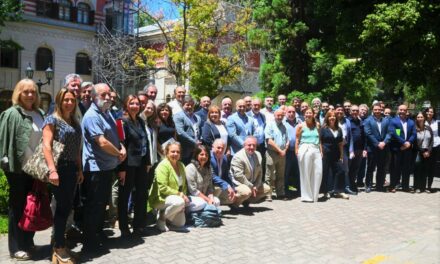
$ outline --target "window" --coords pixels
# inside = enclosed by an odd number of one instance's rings
[[[53,69],[53,59],[52,52],[50,49],[41,47],[37,49],[36,59],[36,63],[35,63],[37,72],[38,71],[45,71],[50,65]]]
[[[0,67],[17,68],[18,68],[18,50],[13,48],[1,48],[0,51]]]
[[[91,75],[91,61],[88,55],[84,53],[78,53],[76,56],[75,73],[79,74],[90,75]]]
[[[77,22],[83,24],[89,24],[90,8],[91,7],[87,4],[83,3],[79,3],[78,5],[77,16]]]
[[[52,7],[52,0],[39,0],[37,1],[36,14],[39,16],[51,17]]]
[[[68,21],[72,20],[70,19],[71,15],[71,2],[68,0],[60,0],[59,5],[58,15],[59,13],[59,19]]]

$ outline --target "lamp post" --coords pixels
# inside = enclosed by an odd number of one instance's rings
[[[41,88],[42,86],[47,84],[50,85],[50,83],[54,76],[54,72],[52,68],[49,66],[51,66],[49,63],[49,65],[45,72],[46,82],[43,83],[40,78],[36,84],[38,87],[38,92],[41,93]],[[30,62],[27,68],[26,67],[25,73],[27,78],[32,79],[34,72],[34,71],[31,66],[31,64]]]

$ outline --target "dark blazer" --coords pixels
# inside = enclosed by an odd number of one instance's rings
[[[208,109],[207,111],[206,109],[202,107],[197,111],[194,113],[196,114],[200,117],[201,121],[200,127],[201,126],[202,128],[204,124],[207,120]]]
[[[388,133],[391,140],[390,143],[390,147],[392,151],[400,151],[400,147],[407,141],[411,143],[413,145],[415,142],[417,136],[415,124],[413,120],[409,119],[407,119],[407,134],[409,135],[405,135],[399,116],[395,116],[397,117],[390,119],[390,122],[388,128]],[[400,130],[400,136],[398,132],[398,131]]]
[[[338,128],[338,133],[336,139],[334,136],[330,128],[326,126],[325,126],[321,128],[320,133],[320,139],[322,146],[323,154],[326,155],[331,155],[337,159],[341,156],[339,145],[343,140],[342,128]]]
[[[364,129],[367,140],[367,147],[368,151],[372,151],[377,148],[377,147],[380,142],[385,142],[387,146],[390,142],[390,138],[391,139],[389,132],[388,134],[388,130],[390,119],[381,117],[381,132],[379,132],[375,117],[371,115],[364,122]]]
[[[229,176],[229,170],[230,166],[227,158],[224,154],[222,161],[221,168],[220,168],[219,168],[217,160],[214,154],[212,152],[210,153],[211,157],[210,161],[211,163],[213,185],[220,187],[222,190],[226,190],[229,186],[233,186],[231,179]],[[221,178],[219,175],[219,171],[221,169],[222,173],[222,174]]]
[[[119,167],[119,170],[126,170],[126,166],[131,166],[136,167],[144,165],[149,165],[149,150],[148,137],[147,133],[145,129],[145,122],[139,117],[137,117],[138,125],[137,125],[129,118],[122,117],[125,136],[124,144],[127,153],[127,157],[124,161]],[[142,156],[143,146],[147,147],[146,148],[145,155]]]
[[[205,122],[202,128],[201,139],[202,143],[210,148],[212,145],[216,138],[217,139],[221,137],[220,133],[216,125],[209,121]],[[225,128],[226,130],[226,127],[223,121],[221,121]],[[228,143],[229,142],[223,142],[227,145],[224,147],[227,147]]]

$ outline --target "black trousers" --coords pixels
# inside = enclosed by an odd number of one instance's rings
[[[288,193],[288,187],[291,186],[295,187],[298,191],[298,193],[300,189],[300,185],[299,166],[297,157],[294,152],[294,151],[289,149],[286,154],[285,178],[285,193]]]
[[[128,226],[128,200],[133,189],[136,191],[132,193],[132,197],[134,204],[134,213],[133,228],[142,228],[146,226],[146,207],[148,195],[148,185],[149,181],[145,165],[137,167],[127,166],[125,181],[124,186],[119,183],[118,190],[118,210],[119,228],[124,231],[129,229]]]
[[[374,150],[370,152],[368,152],[368,163],[366,175],[366,187],[367,187],[371,188],[373,183],[373,174],[375,169],[377,168],[376,177],[376,190],[382,190],[383,188],[384,183],[385,179],[386,171],[387,156],[389,151],[386,147],[382,150],[378,149],[379,148],[374,148]]]
[[[330,152],[326,152],[323,156],[323,178],[321,184],[321,192],[326,193],[330,192],[331,193],[338,193],[343,191],[344,187],[344,182],[345,170],[344,172],[342,161],[339,161],[339,156],[335,155],[335,153]]]
[[[59,164],[57,169],[59,177],[59,186],[52,185],[51,187],[56,203],[54,218],[54,238],[55,242],[54,247],[59,248],[65,247],[65,232],[67,219],[72,209],[77,180],[77,165],[73,162],[71,163],[67,163]]]
[[[97,235],[101,230],[103,226],[106,206],[110,198],[111,193],[112,179],[114,171],[109,169],[108,171],[84,172],[84,176],[83,191],[85,195],[84,214],[83,224],[84,226],[84,247],[91,248],[99,246],[99,240]]]
[[[35,232],[24,231],[17,226],[22,216],[26,203],[28,192],[32,190],[34,179],[30,176],[24,173],[19,173],[21,174],[5,172],[9,186],[9,211],[8,218],[9,216],[8,233],[8,243],[9,253],[12,255],[18,251],[24,251],[28,252],[34,244],[33,239]]]
[[[362,160],[363,159],[362,154],[363,150],[354,151],[355,155],[353,159],[349,159],[348,164],[349,162],[349,169],[348,173],[349,179],[349,186],[352,191],[357,191],[356,179],[357,179],[358,172],[360,168]]]
[[[431,169],[433,166],[433,157],[431,156],[427,158],[423,158],[422,154],[418,154],[420,155],[418,159],[417,158],[415,164],[414,183],[414,187],[415,189],[419,189],[421,191],[425,191],[427,184],[427,180],[431,175]],[[430,188],[430,186],[428,183],[428,188]],[[432,185],[432,180],[431,183]]]
[[[412,164],[414,161],[413,156],[413,152],[411,148],[408,149],[396,151],[392,151],[391,164],[391,177],[390,188],[395,188],[397,184],[401,181],[403,191],[409,189],[409,181]]]

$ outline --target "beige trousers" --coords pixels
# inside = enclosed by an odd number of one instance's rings
[[[284,183],[286,158],[284,155],[283,157],[274,151],[268,149],[265,154],[266,158],[266,169],[265,176],[266,182],[271,188],[272,191],[273,187],[276,191],[277,196],[284,196],[285,194]],[[271,193],[268,194],[271,195]]]

